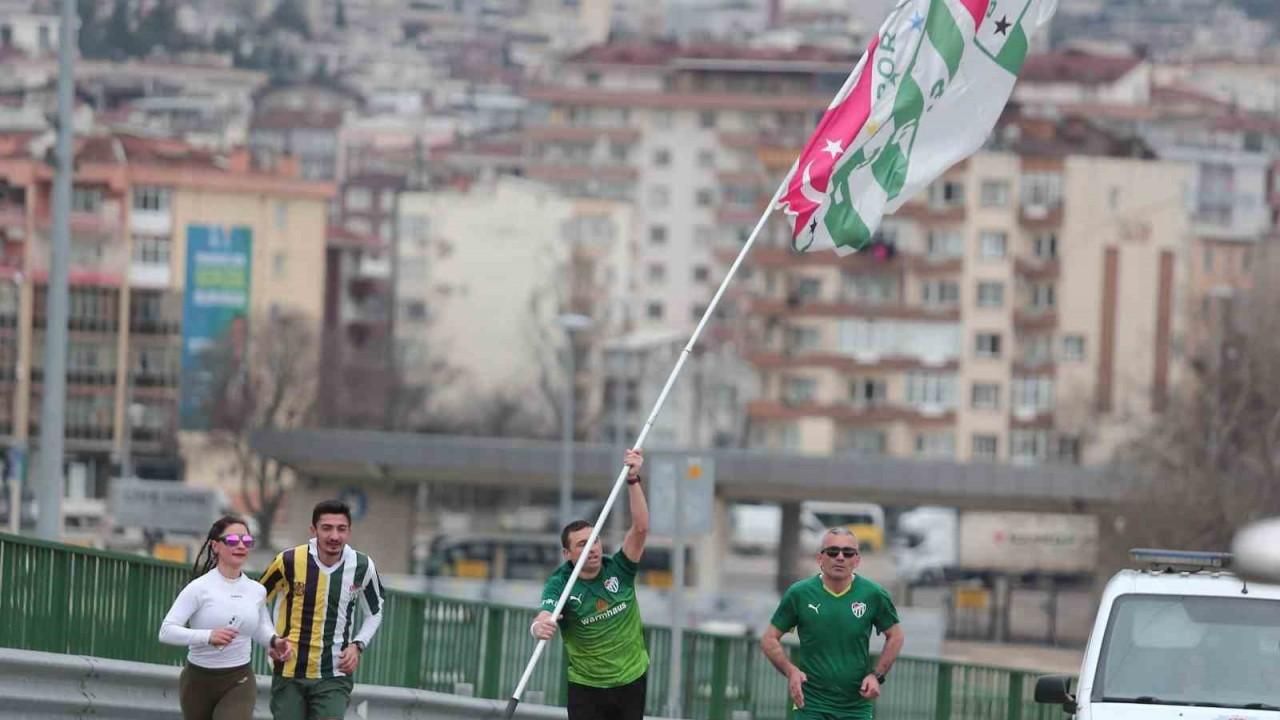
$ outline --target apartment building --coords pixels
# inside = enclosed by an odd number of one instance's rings
[[[758,196],[739,192],[743,171],[730,160],[740,138],[760,133],[792,139],[799,146],[846,77],[856,58],[814,49],[788,51],[729,46],[631,42],[594,47],[570,57],[555,75],[555,82],[531,88],[526,94],[544,107],[546,122],[527,129],[525,175],[548,182],[567,195],[611,198],[635,203],[639,220],[635,276],[627,325],[630,329],[691,331],[705,310],[719,278],[714,248],[720,241],[744,238],[759,217]]]
[[[230,301],[248,318],[289,307],[314,320],[318,335],[323,310],[326,206],[332,186],[298,179],[296,164],[281,163],[272,174],[254,168],[246,151],[217,155],[180,142],[115,133],[77,137],[71,219],[69,338],[67,365],[66,436],[68,498],[64,508],[69,532],[90,529],[102,516],[109,483],[127,448],[141,477],[180,479],[214,471],[207,463],[183,464],[178,430],[202,426],[188,402],[181,403],[184,344],[213,329],[208,315],[184,317],[208,309],[196,290],[221,293],[217,302]],[[0,444],[31,449],[39,434],[50,242],[53,169],[44,159],[51,140],[48,136],[0,135],[0,407]]]
[[[1076,463],[1103,460],[1124,428],[1163,409],[1178,368],[1172,350],[1181,331],[1191,229],[1186,199],[1189,170],[1182,164],[1152,160],[1140,145],[1110,136],[1078,118],[1042,119],[1010,113],[986,149],[957,166],[883,224],[876,247],[842,260],[831,254],[794,254],[787,246],[787,228],[779,222],[751,255],[745,305],[753,339],[749,357],[761,373],[762,395],[749,405],[753,446],[817,454],[881,454],[945,460]],[[754,154],[772,179],[799,148],[762,148],[744,142],[738,156],[745,165]]]

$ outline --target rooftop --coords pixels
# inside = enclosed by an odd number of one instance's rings
[[[1094,85],[1112,83],[1124,77],[1144,62],[1142,58],[1135,56],[1116,56],[1096,54],[1077,49],[1058,51],[1029,56],[1020,75],[1021,82],[1036,83],[1064,83]]]

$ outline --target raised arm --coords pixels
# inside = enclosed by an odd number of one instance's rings
[[[641,451],[633,449],[626,451],[624,462],[628,468],[627,487],[631,517],[631,524],[625,536],[622,548],[626,558],[637,564],[642,557],[649,530],[649,513],[645,496],[642,488],[640,471],[643,464],[643,456]]]

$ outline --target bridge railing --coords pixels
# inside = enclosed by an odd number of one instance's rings
[[[160,621],[188,576],[187,567],[157,560],[0,534],[0,647],[173,665],[182,664],[184,650],[157,642]],[[527,630],[537,610],[388,590],[383,626],[363,659],[358,675],[361,683],[475,695],[480,698],[501,699],[514,687],[535,643]],[[891,720],[1057,720],[1061,711],[1032,702],[1032,672],[903,657],[898,662],[878,704],[878,715]],[[785,683],[759,652],[755,638],[685,632],[682,717],[700,720],[725,720],[742,711],[759,720],[785,720],[790,713]],[[552,643],[529,686],[528,701],[559,705],[565,704],[565,662],[561,643]],[[668,677],[661,659],[668,657],[671,639],[668,628],[650,626],[644,631],[655,669],[650,675],[647,714],[664,715]],[[254,651],[257,672],[270,673],[264,654]]]

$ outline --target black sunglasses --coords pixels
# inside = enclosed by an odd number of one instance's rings
[[[851,558],[860,554],[858,548],[846,547],[833,547],[835,546],[822,549],[822,553],[831,558],[833,558],[842,555],[846,558]]]

